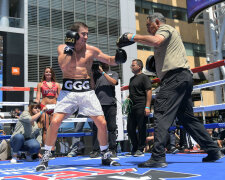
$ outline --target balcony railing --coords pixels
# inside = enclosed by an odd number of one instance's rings
[[[8,17],[9,25],[9,27],[22,28],[24,27],[24,20],[21,18],[12,17]],[[0,23],[2,19],[2,16],[0,16]],[[0,24],[0,27],[3,26],[1,22]]]

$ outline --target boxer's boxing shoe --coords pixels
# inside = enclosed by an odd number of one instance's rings
[[[47,169],[48,165],[49,158],[50,158],[52,154],[51,155],[51,151],[48,151],[46,149],[42,157],[41,162],[36,168],[36,171],[43,171]]]
[[[208,157],[207,155],[206,157],[202,159],[202,162],[214,162],[224,157],[224,154],[220,151],[216,152],[212,152],[208,153]]]
[[[102,165],[109,166],[120,166],[120,162],[119,164],[118,162],[113,160],[109,157],[111,157],[111,153],[108,149],[106,150],[105,150],[101,152],[102,160]]]

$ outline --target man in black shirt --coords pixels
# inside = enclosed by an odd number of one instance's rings
[[[131,111],[128,115],[127,129],[129,138],[130,138],[132,144],[132,148],[131,155],[134,155],[135,157],[144,155],[143,151],[145,146],[146,134],[146,125],[147,119],[150,113],[150,106],[151,102],[152,92],[151,88],[152,88],[150,79],[146,75],[142,73],[143,64],[141,60],[135,58],[132,62],[131,68],[134,75],[130,80],[129,87],[129,97],[131,100],[133,104],[131,110]],[[137,138],[136,129],[138,126],[138,136]]]
[[[95,92],[99,100],[103,110],[105,118],[107,122],[108,135],[109,145],[109,150],[111,151],[112,155],[111,157],[115,157],[117,156],[116,151],[116,138],[117,138],[116,134],[117,126],[116,122],[117,108],[115,94],[115,85],[117,85],[118,81],[118,76],[117,72],[113,71],[110,70],[108,64],[101,63],[100,65],[93,69],[93,76],[95,84]],[[91,152],[90,157],[94,158],[99,156],[99,144],[97,138],[97,128],[94,123],[93,126],[93,151]]]

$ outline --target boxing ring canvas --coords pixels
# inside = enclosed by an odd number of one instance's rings
[[[122,155],[114,159],[121,163],[121,166],[113,167],[101,166],[101,158],[96,158],[92,159],[87,156],[79,156],[71,158],[67,157],[59,157],[49,161],[49,167],[46,171],[40,172],[36,172],[35,168],[40,162],[32,162],[20,161],[16,164],[11,164],[10,161],[0,161],[0,179],[25,180],[23,179],[32,180],[64,179],[69,180],[76,179],[83,180],[90,179],[103,180],[107,179],[114,180],[133,180],[137,179],[148,180],[173,179],[180,180],[184,179],[197,180],[208,180],[215,179],[220,180],[224,179],[224,168],[225,158],[213,163],[202,163],[202,158],[206,156],[206,154],[167,154],[167,158],[168,166],[165,168],[138,168],[137,164],[149,159],[150,154],[146,152],[145,156],[139,157],[129,157]]]

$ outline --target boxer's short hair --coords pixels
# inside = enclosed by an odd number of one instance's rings
[[[79,32],[80,27],[88,28],[88,27],[85,23],[81,22],[74,22],[74,23],[70,28],[71,31]]]

